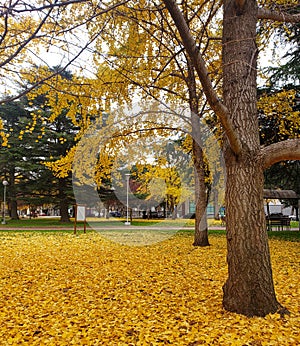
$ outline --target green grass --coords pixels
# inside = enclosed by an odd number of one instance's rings
[[[61,223],[59,218],[46,218],[41,217],[32,219],[26,218],[17,220],[13,220],[7,219],[7,225],[0,225],[2,229],[6,227],[10,228],[13,227],[19,228],[36,227],[56,227],[73,228],[74,222],[72,218],[70,223]],[[183,219],[177,220],[165,219],[167,220],[157,219],[148,220],[138,219],[134,219],[131,224],[134,226],[153,226],[157,225],[166,226],[172,226],[176,227],[185,226],[194,227],[194,220],[188,220]],[[86,218],[89,225],[95,226],[121,226],[127,220],[124,218],[112,218],[108,219],[100,218]],[[82,224],[82,221],[77,224]]]
[[[280,240],[296,242],[300,242],[300,232],[298,231],[268,231],[268,235],[269,239],[276,239]],[[226,234],[225,230],[215,230],[211,229],[213,230],[209,230],[209,235],[220,236],[225,236]],[[190,229],[183,229],[178,232],[179,235],[184,235],[188,236],[193,235],[194,231]]]
[[[296,228],[299,229],[299,222],[297,221],[291,221],[291,226],[292,228]]]
[[[32,232],[32,230],[25,230],[25,228],[35,228],[34,232],[53,233],[74,233],[74,219],[71,219],[71,223],[61,223],[58,218],[34,218],[32,219],[26,219],[12,220],[8,219],[6,225],[0,225],[2,229],[6,229],[11,232]],[[134,219],[131,224],[136,227],[151,226],[163,227],[166,226],[178,227],[179,231],[177,233],[180,235],[185,236],[193,235],[194,220],[172,220],[168,219],[164,220],[150,220]],[[93,227],[100,227],[110,226],[119,227],[114,231],[119,232],[124,232],[126,229],[123,224],[126,220],[122,218],[118,219],[110,218],[109,220],[105,219],[89,218],[87,226],[87,233],[93,232],[95,231],[89,228],[89,224]],[[300,242],[300,231],[269,231],[268,235],[270,239],[276,239],[290,241]],[[220,222],[215,220],[208,220],[212,229],[209,230],[209,234],[224,236],[226,231],[214,228],[213,230],[213,226],[220,226]],[[77,222],[77,234],[83,233],[83,222]],[[298,222],[295,221],[291,222],[291,227],[298,229]],[[15,230],[10,231],[11,228],[15,228]],[[5,230],[0,232],[0,233],[5,232]]]
[[[33,230],[23,229],[19,228],[18,230],[4,230],[0,231],[0,237],[8,234],[8,232],[12,234],[25,233],[37,233],[50,234],[54,233],[58,235],[61,234],[73,234],[74,231],[73,228],[60,230],[62,229],[54,230],[48,229],[39,229]],[[269,231],[268,233],[269,239],[276,239],[284,241],[300,242],[300,231]],[[182,229],[175,233],[179,236],[192,236],[194,232],[192,229]],[[209,235],[225,237],[226,233],[225,230],[210,230]],[[111,231],[100,231],[100,235],[102,232],[104,236],[106,232],[114,233],[122,233],[127,229],[120,229],[122,228]],[[79,226],[75,234],[83,234],[83,227]],[[87,229],[85,233],[93,233],[97,231],[91,229]],[[148,232],[153,232],[152,230]],[[145,232],[145,230],[142,231]]]
[[[73,227],[73,223],[72,222],[68,223],[61,223],[58,218],[30,218],[32,219],[26,218],[22,218],[18,220],[16,220],[6,219],[7,223],[8,224],[2,225],[1,223],[1,227],[16,227],[20,228],[25,227],[23,228],[30,227],[68,227],[72,228]]]

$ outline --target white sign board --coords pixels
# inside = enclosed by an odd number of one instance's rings
[[[85,221],[86,219],[86,215],[85,215],[86,213],[85,206],[83,206],[77,205],[76,208],[77,208],[76,213],[76,221]]]

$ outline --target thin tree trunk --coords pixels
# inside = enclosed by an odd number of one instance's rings
[[[60,178],[59,181],[59,194],[60,212],[60,222],[65,223],[71,222],[70,221],[70,219],[68,211],[68,200],[67,195],[65,192],[66,187],[67,189],[67,184],[65,179],[64,178]]]
[[[194,67],[189,59],[187,60],[188,66],[188,79],[189,101],[191,113],[192,137],[192,154],[194,167],[195,181],[195,202],[196,206],[195,213],[195,219],[194,246],[209,246],[207,218],[206,212],[207,204],[207,197],[205,179],[205,168],[203,148],[201,147],[202,141],[200,128],[199,105],[196,88],[196,83],[194,71]]]
[[[65,223],[66,223],[70,222],[70,219],[68,211],[68,203],[66,199],[64,199],[60,201],[60,222]]]
[[[195,178],[195,202],[196,206],[195,215],[195,221],[194,246],[209,246],[208,234],[207,215],[206,216],[207,200],[208,200],[207,195],[205,180],[205,170],[204,155],[203,150],[200,144],[202,143],[200,128],[200,123],[199,118],[196,113],[192,113],[192,123],[193,145],[193,158]]]
[[[214,192],[214,218],[215,220],[219,220],[220,218],[219,213],[220,207],[218,198],[219,198],[217,189],[215,189]]]
[[[19,216],[17,212],[17,203],[16,199],[11,199],[10,206],[10,215],[11,219],[15,220],[19,219]]]
[[[203,151],[197,142],[193,139],[193,155],[194,161],[195,183],[195,200],[196,206],[195,217],[195,221],[194,246],[209,246],[208,233],[208,229],[206,212],[207,202],[207,196],[205,182],[205,173],[203,155]]]
[[[9,193],[10,193],[10,215],[11,219],[15,220],[19,219],[18,213],[17,210],[17,198],[15,180],[15,169],[14,167],[10,169],[9,177],[10,185]]]

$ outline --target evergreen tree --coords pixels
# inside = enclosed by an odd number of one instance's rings
[[[282,57],[282,61],[286,61],[285,63],[275,68],[269,68],[270,77],[267,86],[259,90],[259,95],[265,93],[271,96],[291,90],[295,90],[295,97],[293,101],[292,110],[295,113],[300,111],[300,23],[286,23],[284,28],[281,27],[278,31],[281,38],[291,47],[288,52]],[[290,160],[277,163],[272,166],[265,171],[265,187],[273,189],[291,189],[300,195],[300,183],[299,176],[300,172],[299,161]],[[290,133],[281,131],[279,122],[280,116],[272,117],[268,117],[261,111],[259,115],[260,127],[261,143],[266,145],[290,138]],[[294,132],[292,137],[300,137],[300,127],[290,125],[287,117],[280,122],[285,121],[285,127],[290,129]],[[298,201],[292,199],[288,200],[283,200],[284,204],[293,206],[296,210],[297,219],[299,220]],[[300,5],[296,8],[293,8],[293,13],[299,13]]]
[[[3,176],[9,183],[9,187],[7,193],[10,216],[14,219],[18,219],[18,203],[29,205],[30,209],[34,210],[39,206],[47,204],[52,204],[60,210],[61,222],[68,222],[69,218],[68,209],[70,204],[74,204],[71,175],[62,178],[54,176],[52,172],[42,164],[45,161],[54,161],[65,154],[72,147],[77,130],[70,120],[62,114],[56,118],[52,123],[45,120],[51,115],[51,110],[42,107],[43,101],[41,97],[29,106],[27,101],[23,99],[22,102],[11,102],[0,106],[0,115],[3,120],[5,131],[9,134],[8,145],[5,147],[1,147],[0,156],[0,166]]]
[[[1,147],[0,156],[0,168],[4,178],[9,182],[7,193],[10,216],[14,219],[18,219],[17,206],[17,201],[26,200],[27,191],[32,189],[30,182],[35,181],[37,174],[39,164],[34,162],[32,153],[33,153],[38,149],[36,141],[38,136],[37,132],[39,127],[42,124],[36,124],[34,129],[32,129],[32,119],[29,112],[26,108],[23,100],[19,101],[11,102],[0,106],[0,115],[3,120],[5,130],[8,135],[8,146]]]

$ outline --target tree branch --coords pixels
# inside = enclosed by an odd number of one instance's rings
[[[267,9],[261,8],[259,8],[258,11],[258,17],[259,19],[263,19],[272,20],[280,22],[299,23],[300,21],[300,14],[292,14],[284,12],[275,11]]]
[[[263,156],[264,167],[265,169],[269,167],[278,162],[288,160],[300,160],[300,139],[290,139],[292,140],[287,140],[271,144],[271,145],[262,148],[261,152]]]
[[[4,41],[5,36],[9,29],[8,28],[9,15],[13,15],[15,13],[30,12],[32,13],[40,11],[43,9],[47,9],[48,11],[40,21],[32,33],[20,44],[16,46],[16,50],[5,60],[0,62],[0,67],[3,68],[16,58],[34,39],[39,39],[45,35],[38,36],[42,29],[47,23],[48,19],[51,18],[52,13],[55,8],[65,7],[77,3],[89,3],[89,0],[69,0],[63,1],[55,0],[54,3],[40,7],[35,7],[35,5],[25,4],[21,3],[22,8],[18,9],[19,1],[15,1],[12,5],[10,2],[10,7],[6,6],[0,6],[0,18],[5,16],[3,36],[0,35],[0,42]],[[79,52],[74,55],[64,66],[50,76],[47,77],[38,81],[28,88],[11,97],[0,98],[0,104],[10,102],[19,98],[25,95],[39,85],[45,82],[69,67],[73,63],[77,60],[77,59],[95,40],[101,33],[104,28],[94,35],[83,47],[79,49]],[[55,36],[64,32],[70,32],[74,29],[90,21],[98,16],[105,14],[110,11],[114,10],[118,7],[125,4],[130,0],[123,0],[103,9],[98,4],[95,8],[99,11],[95,10],[92,15],[83,22],[75,25],[71,28],[62,31],[52,32],[53,36]]]
[[[218,97],[213,87],[203,58],[199,50],[196,45],[196,43],[190,32],[189,28],[179,8],[174,0],[163,0],[170,14],[171,15],[178,30],[184,46],[194,65],[196,70],[205,94],[210,105],[219,118],[227,136],[232,150],[237,154],[239,154],[241,150],[241,144],[234,130],[230,120],[228,110]]]
[[[19,45],[19,46],[13,54],[12,54],[6,59],[0,63],[0,67],[2,67],[4,66],[14,59],[30,42],[36,37],[38,33],[42,28],[46,22],[48,18],[49,17],[50,17],[52,10],[52,8],[51,7],[49,11],[45,16],[40,22],[37,27],[33,32],[27,39],[25,39],[23,43]]]

